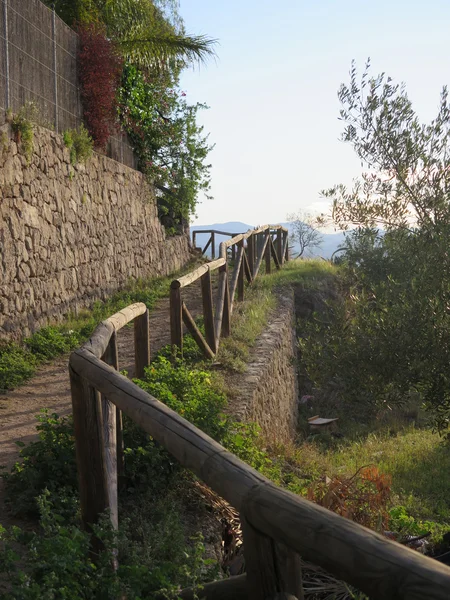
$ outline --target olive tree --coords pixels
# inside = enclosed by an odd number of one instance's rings
[[[405,401],[412,393],[417,394],[432,411],[440,428],[446,428],[450,419],[450,262],[450,109],[446,87],[442,91],[437,116],[428,123],[421,123],[403,85],[397,84],[384,74],[371,77],[369,61],[360,79],[353,63],[348,84],[341,85],[338,95],[341,105],[340,118],[344,124],[343,141],[352,145],[363,166],[363,174],[351,188],[338,184],[323,193],[332,201],[332,216],[336,225],[342,229],[352,229],[347,238],[347,294],[341,322],[328,328],[325,342],[318,347],[314,359],[323,384],[327,378],[339,384],[343,396],[385,405]]]

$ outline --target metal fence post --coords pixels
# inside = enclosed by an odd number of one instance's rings
[[[58,98],[57,72],[57,54],[56,31],[56,23],[55,2],[52,5],[52,26],[53,48],[54,76],[54,91],[55,113],[55,130],[58,134],[59,129]]]
[[[10,94],[9,61],[9,51],[8,42],[9,44],[8,35],[8,0],[3,0],[3,11],[4,23],[5,45],[5,78],[6,82],[5,89],[5,109],[7,110],[11,107],[10,102]]]

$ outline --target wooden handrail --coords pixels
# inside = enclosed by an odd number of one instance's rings
[[[387,539],[368,529],[276,486],[208,436],[101,360],[85,346],[70,355],[71,378],[86,383],[87,388],[99,392],[167,449],[183,466],[190,469],[217,493],[240,511],[244,525],[244,551],[253,568],[247,569],[249,598],[275,597],[276,593],[282,591],[300,598],[298,566],[293,570],[295,553],[301,554],[304,559],[321,566],[337,577],[355,586],[375,599],[394,598],[412,600],[447,600],[450,587],[450,568]],[[111,508],[113,489],[108,478],[112,476],[102,457],[102,464],[90,461],[89,467],[96,476],[90,478],[96,488],[97,495],[91,495],[95,505],[94,509],[86,510],[87,496],[84,477],[80,477],[80,491],[84,523],[93,523],[102,510]],[[80,449],[92,457],[92,444],[103,447],[102,427],[98,432],[97,438],[82,439],[88,447],[81,445],[74,410],[77,462]],[[95,397],[85,397],[86,405],[93,406]],[[284,558],[279,563],[278,550]],[[99,499],[107,500],[105,507]],[[277,550],[279,544],[286,549]],[[255,578],[255,570],[261,574]]]
[[[203,275],[208,271],[213,271],[226,264],[226,260],[224,258],[220,258],[203,265],[202,265],[190,273],[186,275],[172,281],[171,286],[173,288],[182,288],[187,286],[199,279]]]
[[[232,234],[216,230],[198,230],[193,232],[194,243],[196,233],[211,233],[203,252],[212,244],[212,256],[214,260],[215,244],[215,235],[233,235],[232,239],[219,243],[219,258],[201,266],[190,273],[172,281],[170,299],[171,343],[182,351],[183,339],[183,322],[189,330],[205,356],[211,359],[211,351],[215,355],[219,349],[220,338],[230,334],[230,318],[234,303],[234,297],[237,291],[238,300],[244,300],[244,278],[251,284],[257,276],[263,260],[265,257],[266,273],[270,273],[272,258],[277,269],[281,268],[287,256],[287,246],[282,244],[282,239],[287,240],[287,229],[279,225],[265,225],[240,234]],[[192,320],[192,316],[183,304],[181,289],[193,283],[202,278],[203,315],[206,333],[206,341]],[[219,268],[219,282],[215,313],[212,318],[212,302],[210,273]],[[260,253],[256,258],[255,240],[260,234],[265,234]],[[230,283],[228,275],[229,248],[232,248],[233,272]],[[277,234],[277,246],[273,244],[271,235]],[[205,279],[209,273],[208,283]]]
[[[238,235],[237,233],[218,231],[220,230],[211,229],[205,230],[207,229],[203,230],[196,230],[192,232],[193,235],[209,233],[209,234],[214,233],[218,235],[229,236],[234,236]]]

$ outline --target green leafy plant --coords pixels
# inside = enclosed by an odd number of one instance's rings
[[[30,352],[13,342],[0,341],[0,390],[3,391],[16,387],[34,375],[37,362],[35,357]]]
[[[162,356],[158,356],[156,360],[146,369],[144,380],[135,380],[138,385],[174,410],[208,434],[216,439],[221,439],[224,432],[224,420],[222,416],[226,401],[225,395],[214,389],[211,380],[211,375],[206,371],[190,367],[184,362],[179,360],[174,363]]]
[[[11,126],[14,133],[16,141],[20,146],[22,148],[28,163],[30,162],[33,150],[34,134],[34,123],[38,117],[38,110],[36,105],[32,102],[28,102],[12,117]]]
[[[38,499],[40,516],[39,531],[26,532],[14,526],[10,531],[0,526],[0,595],[6,600],[39,600],[43,598],[52,598],[56,600],[91,600],[126,597],[132,600],[153,596],[157,591],[159,597],[176,598],[179,585],[197,588],[209,573],[211,561],[204,558],[205,550],[202,537],[197,535],[188,540],[179,519],[177,500],[173,498],[173,507],[168,509],[167,503],[160,502],[155,508],[151,526],[148,520],[141,532],[131,521],[136,518],[141,525],[143,520],[133,512],[125,520],[123,529],[116,532],[112,530],[108,515],[103,515],[98,524],[93,526],[93,531],[102,544],[102,548],[93,558],[90,552],[90,534],[73,523],[67,523],[63,517],[55,511],[48,492],[44,492]],[[139,538],[139,534],[144,534],[146,538]],[[119,567],[115,570],[117,559]],[[142,504],[139,511],[142,516]]]
[[[70,151],[70,159],[72,164],[74,165],[81,162],[84,162],[91,157],[93,150],[93,141],[87,129],[82,125],[76,129],[66,130],[63,134],[63,139],[66,146]]]
[[[40,510],[36,500],[46,489],[51,498],[55,511],[73,519],[77,512],[77,502],[76,495],[77,489],[75,455],[72,417],[59,417],[44,410],[38,417],[37,431],[40,439],[27,445],[20,443],[20,459],[10,471],[2,474],[5,483],[6,501],[12,514],[19,515],[38,516]]]
[[[77,332],[70,330],[65,331],[52,326],[48,326],[39,330],[30,337],[25,339],[25,345],[31,351],[38,361],[42,361],[49,360],[61,354],[68,352],[81,343],[80,337]]]
[[[208,154],[212,148],[197,121],[198,112],[207,107],[201,104],[189,105],[186,101],[185,94],[179,87],[178,76],[162,73],[151,78],[133,64],[126,64],[123,72],[122,83],[119,93],[119,111],[121,122],[127,132],[139,161],[139,168],[146,174],[158,192],[157,199],[160,219],[168,231],[177,231],[188,222],[189,215],[194,213],[199,193],[208,193],[210,186],[210,166],[206,161]]]

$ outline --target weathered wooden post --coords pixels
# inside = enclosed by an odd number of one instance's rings
[[[102,397],[102,404],[105,438],[105,451],[110,455],[105,459],[112,463],[115,461],[117,466],[117,480],[120,481],[124,475],[124,458],[123,431],[122,412],[105,398]],[[108,346],[103,357],[104,362],[118,371],[119,369],[117,338],[117,334],[115,330],[111,336]],[[115,441],[111,431],[114,426],[115,419]],[[111,414],[114,410],[115,414]],[[115,451],[112,447],[115,446]]]
[[[92,531],[92,525],[97,523],[101,514],[106,510],[110,509],[112,525],[116,528],[118,523],[117,504],[117,472],[116,465],[113,459],[115,439],[115,411],[110,410],[109,401],[104,400],[105,413],[102,419],[102,402],[99,392],[69,366],[70,374],[76,454],[79,486],[82,523],[88,531]],[[101,546],[99,540],[93,537],[92,542],[93,551],[97,553]],[[105,452],[104,437],[109,448]]]
[[[271,243],[270,228],[269,228],[266,233],[266,237],[265,258],[265,270],[266,274],[270,274],[271,272]]]
[[[255,235],[252,233],[247,240],[247,253],[248,261],[251,273],[252,278],[254,273],[255,259]]]
[[[240,260],[240,266],[238,276],[237,286],[238,298],[239,302],[244,300],[244,260]],[[238,242],[239,252],[241,252],[242,247],[242,254],[244,250],[243,244],[244,246],[244,240],[240,240],[242,241]],[[251,235],[248,239],[252,239]]]
[[[150,363],[150,347],[149,324],[149,312],[147,308],[146,312],[134,319],[134,339],[135,361],[135,376],[138,378],[143,378],[145,369]]]
[[[182,355],[183,347],[182,318],[182,305],[180,283],[177,279],[171,282],[170,297],[170,316],[171,338],[171,343],[173,347],[176,346],[181,356]]]
[[[289,252],[288,235],[288,231],[284,232],[284,259],[286,262],[289,261]]]
[[[209,346],[214,353],[214,355],[217,351],[214,323],[213,302],[212,295],[211,274],[209,270],[201,276],[201,286],[202,294],[203,312],[205,331],[206,340]]]
[[[284,262],[283,247],[283,232],[281,228],[280,227],[277,231],[276,240],[276,251],[280,266],[281,264],[282,266]]]
[[[286,597],[300,600],[304,600],[302,581],[301,565],[299,556],[285,546],[256,530],[250,523],[247,517],[241,512],[240,517],[243,535],[245,563],[246,567],[248,600],[273,599]]]
[[[211,255],[212,259],[215,259],[215,234],[212,230],[211,235]]]
[[[228,282],[228,267],[226,262],[224,266],[219,267],[219,278],[218,297],[215,316],[215,327],[214,327],[216,343],[216,353],[217,351],[218,342],[222,334],[225,337],[229,336],[230,330],[230,302]]]

